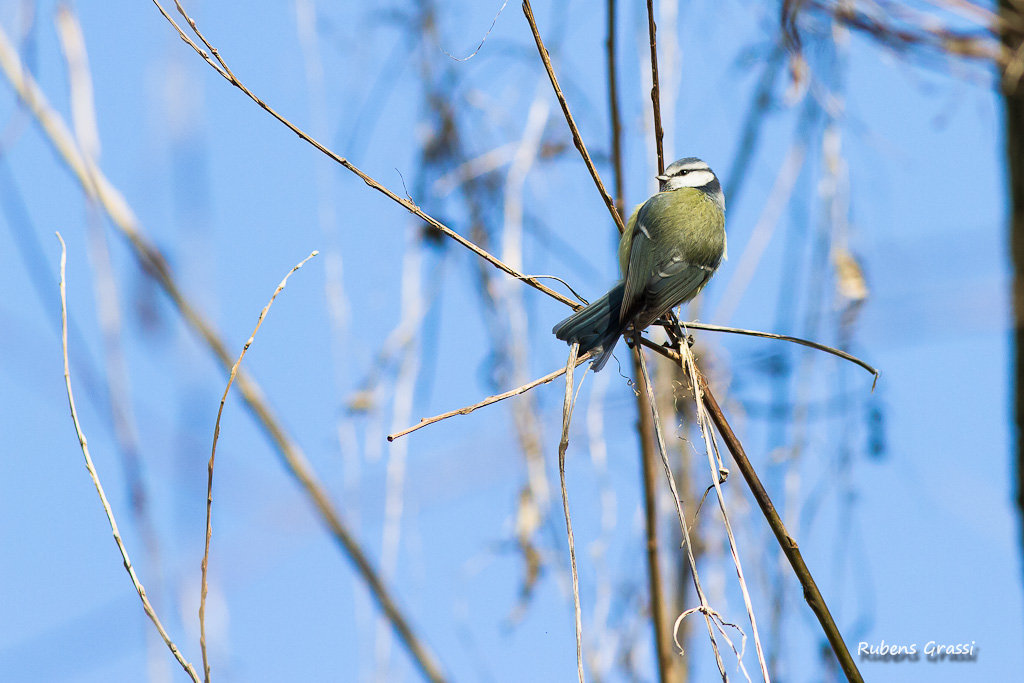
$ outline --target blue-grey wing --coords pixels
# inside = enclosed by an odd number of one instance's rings
[[[644,310],[648,313],[637,324],[648,325],[674,307],[691,300],[708,282],[713,272],[711,268],[691,264],[678,257],[659,269],[647,283]]]
[[[620,318],[624,321],[629,320],[643,305],[645,297],[645,290],[655,270],[655,250],[653,246],[649,226],[645,224],[642,209],[636,220],[627,268],[624,274],[624,283],[625,287],[620,310]]]

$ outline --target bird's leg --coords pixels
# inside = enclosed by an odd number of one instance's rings
[[[655,322],[664,328],[669,338],[669,342],[665,346],[674,350],[679,351],[680,347],[680,341],[687,337],[674,310],[670,310],[666,315],[660,318]],[[691,346],[693,342],[688,342]]]

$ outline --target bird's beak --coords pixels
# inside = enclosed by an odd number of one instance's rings
[[[659,176],[655,176],[657,180],[664,182],[669,180],[669,176],[665,175],[657,175]]]

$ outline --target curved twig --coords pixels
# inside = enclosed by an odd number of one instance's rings
[[[824,344],[792,336],[773,333],[694,322],[683,323],[683,328],[697,329],[780,340],[805,346],[831,354],[860,366],[874,376],[872,387],[873,391],[880,375],[880,371],[864,361],[849,353]]]
[[[268,303],[261,311],[252,334],[245,343],[237,360],[231,368],[227,384],[218,408],[210,458],[208,464],[208,482],[206,506],[206,529],[204,553],[201,565],[201,596],[199,612],[200,640],[205,682],[210,683],[210,668],[207,654],[205,624],[205,610],[208,587],[208,565],[210,545],[212,534],[212,493],[215,459],[222,415],[229,391],[236,377],[239,367],[277,296],[285,287],[290,276],[320,252],[314,250],[310,255],[294,266],[279,284]]]
[[[130,560],[127,550],[122,539],[112,510],[90,455],[86,437],[79,422],[71,385],[68,351],[68,337],[65,269],[66,265],[66,246],[60,233],[56,233],[62,248],[60,264],[60,284],[64,377],[71,415],[87,469],[99,496],[117,546],[122,557],[124,566],[142,602],[145,611],[174,657],[194,682],[199,683],[200,679],[192,664],[187,661],[169,636],[151,604]]]

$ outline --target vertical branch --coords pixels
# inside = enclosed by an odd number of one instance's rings
[[[1007,169],[1007,183],[1010,202],[1008,224],[1010,248],[1013,267],[1012,291],[1014,335],[1014,368],[1013,383],[1015,424],[1017,428],[1016,459],[1016,501],[1018,509],[1022,553],[1024,550],[1024,86],[1018,78],[1015,83],[1003,78],[1003,89],[1005,112],[1005,149]],[[1022,14],[1014,0],[999,0],[1000,16],[1004,17],[1002,37],[1004,48],[1013,55],[1024,46],[1024,38],[1011,29],[1011,17],[1019,20]]]
[[[607,32],[606,45],[609,105],[610,113],[612,161],[615,205],[619,216],[626,216],[623,185],[622,134],[618,96],[617,69],[616,0],[607,0]],[[619,227],[620,234],[623,227]]]
[[[658,551],[657,489],[655,429],[651,402],[654,394],[639,390],[636,397],[638,414],[637,427],[640,444],[640,452],[643,487],[645,530],[645,542],[651,610],[658,667],[658,679],[660,683],[666,683],[671,680],[674,661],[668,636],[668,627],[665,611],[666,598]],[[641,377],[643,360],[640,347],[635,346],[633,356],[633,377]]]
[[[652,80],[651,96],[653,109],[654,129],[658,166],[658,175],[663,175],[665,168],[663,142],[664,134],[661,117],[659,84],[656,35],[657,28],[654,16],[653,0],[647,0],[648,22],[651,58]]]
[[[658,556],[657,501],[656,487],[655,442],[656,435],[654,417],[656,410],[653,389],[648,387],[649,391],[641,391],[637,394],[638,428],[641,449],[641,462],[644,484],[643,488],[646,532],[646,548],[651,606],[660,683],[666,683],[672,679],[671,673],[674,663],[667,634],[667,626],[664,610],[666,600]],[[652,77],[651,99],[653,108],[654,128],[658,175],[663,174],[665,167],[663,145],[664,132],[662,128],[656,42],[656,25],[654,15],[653,0],[647,0],[648,21]],[[641,349],[638,342],[634,348],[633,361],[633,376],[648,379]],[[714,638],[709,619],[705,613],[709,634],[714,644]],[[679,499],[673,490],[674,502],[679,506]],[[694,568],[694,582],[699,581]],[[687,542],[688,552],[692,555],[692,550]],[[722,665],[718,656],[720,670]]]
[[[144,610],[171,652],[194,683],[199,683],[200,679],[193,666],[185,659],[164,628],[151,604],[130,560],[127,550],[121,538],[115,518],[91,458],[86,437],[79,423],[71,385],[68,350],[66,286],[65,272],[66,266],[66,248],[62,237],[57,232],[62,248],[60,267],[60,282],[63,358],[65,383],[71,415],[87,469],[99,496],[116,544],[123,559],[123,563],[142,602]]]
[[[500,253],[502,260],[518,270],[523,267],[523,223],[527,177],[540,152],[543,133],[549,118],[550,106],[543,81],[538,81],[533,100],[529,107],[522,136],[517,145],[505,180],[503,192],[503,218]],[[511,407],[517,429],[527,457],[528,476],[530,483],[529,496],[521,499],[520,513],[535,506],[545,513],[549,506],[550,493],[542,448],[541,425],[537,405],[531,396],[527,400],[514,402]],[[528,319],[523,297],[523,289],[516,280],[505,278],[495,287],[497,294],[496,303],[504,307],[507,351],[511,384],[518,387],[525,384],[530,380]],[[528,567],[532,566],[530,558],[532,550],[527,533],[520,540],[528,559]]]

